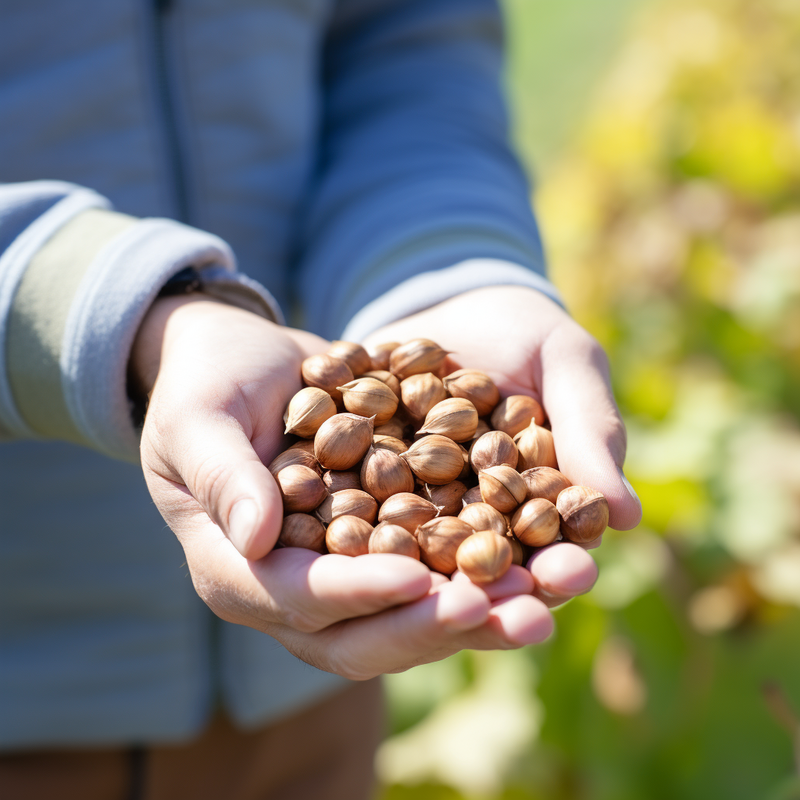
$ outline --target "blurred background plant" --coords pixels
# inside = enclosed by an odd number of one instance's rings
[[[800,797],[800,204],[800,2],[792,0],[505,0],[510,42],[509,86],[519,152],[537,171],[536,201],[554,279],[574,316],[600,340],[611,357],[616,392],[631,434],[626,471],[643,500],[644,520],[636,532],[607,534],[597,555],[602,574],[595,589],[557,612],[557,633],[545,647],[509,653],[468,653],[388,679],[393,733],[378,756],[387,800],[675,800],[788,800]]]

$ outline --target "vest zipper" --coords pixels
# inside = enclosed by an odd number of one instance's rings
[[[165,150],[171,175],[176,219],[185,223],[189,223],[189,206],[185,157],[181,145],[176,114],[176,107],[173,84],[168,61],[166,46],[168,18],[173,6],[172,0],[152,0],[154,6],[152,15],[155,68],[158,102],[163,128]]]

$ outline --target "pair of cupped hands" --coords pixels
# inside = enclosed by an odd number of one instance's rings
[[[141,390],[151,393],[141,441],[141,459],[148,488],[158,508],[183,547],[196,591],[220,618],[264,631],[307,663],[352,679],[365,679],[448,657],[461,649],[509,649],[543,641],[553,631],[552,608],[593,587],[598,568],[586,549],[570,543],[556,543],[540,551],[526,567],[514,566],[496,583],[480,588],[458,573],[448,578],[403,555],[373,554],[354,558],[293,548],[275,549],[282,522],[281,495],[266,465],[285,447],[282,416],[289,399],[300,387],[300,362],[311,354],[326,351],[330,343],[312,334],[277,325],[243,310],[196,295],[158,300],[144,320],[133,349],[131,368]],[[550,419],[561,471],[572,481],[602,491],[610,505],[610,526],[623,531],[638,524],[642,507],[621,471],[626,449],[625,430],[610,388],[607,360],[597,342],[546,296],[529,288],[501,286],[467,292],[373,332],[365,344],[425,337],[451,351],[452,368],[471,367],[488,372],[504,394],[530,394],[541,401]]]

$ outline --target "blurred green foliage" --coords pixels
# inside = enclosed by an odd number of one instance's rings
[[[536,201],[555,280],[573,314],[609,351],[618,401],[628,424],[630,443],[626,471],[643,500],[644,520],[636,532],[608,534],[596,555],[602,572],[595,590],[558,611],[556,636],[545,646],[512,653],[468,653],[388,679],[394,731],[379,755],[386,800],[695,800],[798,800],[800,794],[800,5],[794,0],[615,0],[606,3],[506,0],[512,34],[510,84],[522,156],[541,156]]]

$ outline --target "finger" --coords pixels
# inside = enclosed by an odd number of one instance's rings
[[[403,671],[411,667],[445,658],[463,649],[515,649],[528,644],[544,641],[552,631],[553,623],[550,613],[541,601],[526,595],[509,598],[487,605],[488,598],[483,590],[467,581],[457,580],[440,586],[427,597],[405,607],[393,609],[375,617],[347,622],[322,633],[336,636],[334,671],[355,679],[365,679],[378,674]]]
[[[611,390],[607,358],[596,341],[570,320],[556,327],[543,345],[541,353],[542,377],[542,396],[550,418],[560,470],[575,484],[590,486],[603,494],[609,503],[610,518],[609,523],[612,528],[625,530],[635,527],[641,519],[641,503],[622,472],[626,449],[626,432]]]
[[[197,591],[214,612],[224,619],[272,633],[271,626],[283,626],[311,633],[348,618],[376,614],[389,608],[425,597],[431,589],[431,574],[427,567],[415,560],[392,554],[373,554],[354,558],[337,555],[321,555],[301,548],[284,548],[273,551],[258,561],[246,561],[218,528],[201,512],[190,518],[188,512],[183,543],[188,565]]]
[[[167,468],[166,478],[184,485],[206,514],[227,536],[241,554],[250,559],[262,558],[276,543],[282,523],[282,498],[276,482],[256,453],[247,435],[233,415],[208,414],[201,408],[185,408],[180,425],[161,438],[159,458]],[[174,530],[180,537],[181,530]]]
[[[577,595],[588,592],[594,585],[597,579],[598,571],[596,564],[587,550],[572,543],[557,543],[543,548],[536,552],[528,562],[528,567],[531,572],[535,586],[533,594],[550,608],[560,605]]]
[[[484,646],[478,639],[470,646],[474,649],[493,649],[493,641],[500,638],[515,647],[543,642],[552,634],[554,626],[553,618],[545,604],[537,598],[526,595],[501,599],[493,604],[487,623],[479,634],[490,633]]]
[[[280,609],[282,623],[306,631],[316,631],[346,619],[376,614],[388,608],[423,598],[432,588],[432,572],[420,562],[397,554],[372,554],[355,557],[331,554],[323,556],[297,548],[285,548],[272,553],[250,566],[260,585],[268,588],[274,607]]]
[[[534,583],[531,573],[527,569],[513,564],[502,577],[491,583],[480,586],[486,593],[490,600],[494,601],[517,595],[529,594],[533,593]],[[453,582],[470,581],[469,577],[457,570],[452,577]]]
[[[403,671],[417,665],[442,659],[464,648],[470,640],[464,632],[480,628],[488,619],[491,608],[486,594],[478,587],[468,582],[461,583],[445,582],[419,601],[372,616],[350,620],[320,632],[316,646],[323,636],[327,641],[327,669],[355,680],[364,680],[380,674]],[[293,645],[303,647],[303,642],[295,641]]]

